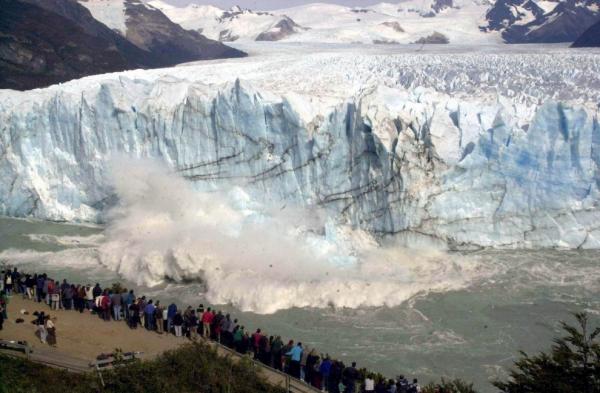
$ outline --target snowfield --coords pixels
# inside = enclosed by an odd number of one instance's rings
[[[485,14],[490,4],[484,1],[464,0],[454,0],[452,8],[447,4],[440,6],[435,4],[442,2],[432,0],[406,1],[394,4],[382,3],[366,7],[347,7],[339,5],[323,3],[314,3],[272,11],[260,11],[235,8],[224,10],[208,5],[191,4],[185,7],[174,7],[160,0],[152,0],[147,3],[160,10],[174,22],[187,29],[196,30],[209,38],[224,41],[255,41],[260,34],[269,30],[284,18],[289,18],[304,29],[297,29],[277,40],[288,42],[321,43],[381,43],[410,44],[437,31],[448,37],[451,43],[464,44],[501,43],[500,32],[482,32],[479,26],[486,25]]]
[[[569,50],[560,46],[514,47],[510,53],[496,46],[472,50],[455,46],[427,47],[423,50],[413,46],[317,46],[272,43],[243,45],[250,58],[212,61],[159,70],[141,70],[96,76],[29,92],[0,91],[0,214],[72,221],[96,221],[105,219],[106,207],[114,204],[116,196],[109,171],[114,156],[159,159],[190,182],[198,192],[243,190],[244,209],[257,209],[280,204],[322,210],[337,224],[410,242],[421,241],[459,248],[484,246],[530,248],[545,247],[600,248],[599,173],[600,129],[598,118],[600,95],[600,52]]]
[[[126,20],[127,21],[125,1],[103,0],[86,0],[79,3],[87,8],[96,20],[100,21],[113,30],[114,30],[125,36],[127,32]]]

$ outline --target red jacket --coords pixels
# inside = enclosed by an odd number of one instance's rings
[[[214,315],[210,312],[206,311],[202,316],[202,322],[205,323],[212,324],[213,318],[214,320]]]
[[[254,345],[254,347],[258,348],[260,343],[260,341],[263,336],[261,333],[257,333],[257,332],[253,334],[252,337]]]
[[[109,296],[103,295],[101,300],[100,304],[103,309],[108,309],[110,304],[110,300]]]

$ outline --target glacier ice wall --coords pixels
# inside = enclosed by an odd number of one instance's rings
[[[391,234],[409,240],[416,235],[439,239],[453,247],[490,246],[600,248],[600,213],[597,209],[600,155],[600,129],[597,110],[550,101],[538,106],[520,106],[506,100],[459,99],[422,87],[409,91],[380,86],[317,111],[306,111],[307,102],[269,94],[241,81],[215,86],[165,77],[151,81],[121,77],[102,81],[86,89],[48,89],[37,93],[0,92],[0,215],[27,216],[53,220],[98,221],[115,197],[108,178],[107,163],[116,155],[162,160],[201,190],[216,190],[233,185],[244,187],[250,194],[264,202],[281,201],[323,208],[338,220],[380,234]]]

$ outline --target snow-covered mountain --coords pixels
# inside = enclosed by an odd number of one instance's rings
[[[200,31],[208,37],[222,41],[255,40],[263,34],[273,31],[285,33],[271,35],[272,39],[297,42],[358,43],[402,43],[429,42],[428,38],[435,34],[447,38],[436,42],[471,44],[502,42],[513,43],[539,43],[572,42],[589,27],[600,18],[600,0],[409,0],[396,3],[383,3],[361,8],[322,3],[315,3],[268,12],[254,11],[235,7],[230,10],[222,10],[213,6],[192,4],[186,7],[175,7],[160,0],[153,0],[148,3],[163,11],[170,19],[188,29]],[[399,25],[400,29],[390,28],[391,24]]]
[[[91,77],[31,92],[0,91],[0,214],[59,220],[96,221],[115,199],[108,170],[114,155],[159,159],[201,190],[226,190],[234,186],[243,190],[246,205],[299,206],[324,209],[336,223],[344,223],[376,233],[407,239],[423,238],[456,247],[486,246],[600,248],[600,155],[599,126],[600,70],[596,55],[544,48],[541,53],[454,53],[402,52],[394,55],[392,48],[370,47],[359,53],[352,48],[341,51],[304,52],[301,45],[280,46],[271,53],[233,60],[212,62],[160,70],[136,71]]]
[[[487,24],[485,29],[501,32],[504,40],[509,43],[539,43],[572,42],[578,38],[583,32],[600,19],[600,0],[497,0],[486,14]]]
[[[428,0],[422,1],[412,0],[394,4],[384,3],[362,8],[353,8],[333,4],[317,3],[267,12],[249,10],[236,7],[230,10],[222,10],[213,6],[192,4],[185,7],[175,7],[159,0],[153,0],[148,3],[161,10],[173,21],[188,29],[195,29],[210,38],[226,41],[265,39],[298,42],[352,43],[412,43],[429,36],[436,32],[448,37],[450,42],[471,43],[487,43],[499,41],[499,36],[496,32],[488,33],[481,32],[479,27],[483,22],[487,4],[476,0]]]
[[[3,3],[0,15],[0,75],[0,88],[28,89],[44,86],[88,75],[132,69],[171,66],[184,62],[206,59],[243,56],[245,54],[216,41],[207,39],[194,31],[187,31],[171,21],[158,10],[138,1],[130,0],[90,0],[78,2],[74,0],[13,0]]]
[[[108,26],[122,35],[129,41],[143,49],[160,55],[176,64],[194,60],[219,57],[237,57],[243,55],[240,51],[233,49],[207,38],[195,30],[187,30],[178,24],[174,23],[158,9],[140,0],[78,0],[79,3],[90,11],[94,18]]]
[[[159,0],[149,1],[150,5],[159,9],[173,21],[186,29],[198,31],[210,38],[225,41],[235,41],[239,39],[262,40],[279,40],[305,30],[288,17],[284,15],[268,12],[256,12],[238,7],[234,7],[228,10],[223,10],[213,6],[192,4],[183,8],[177,8]]]

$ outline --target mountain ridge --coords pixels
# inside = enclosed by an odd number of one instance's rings
[[[1,0],[2,12],[0,16],[0,88],[24,90],[46,86],[89,75],[120,71],[129,69],[166,67],[185,62],[208,59],[246,56],[242,52],[206,38],[194,31],[189,32],[172,22],[158,10],[151,11],[155,19],[159,19],[158,28],[150,23],[133,23],[137,37],[126,37],[95,18],[90,11],[75,0]],[[133,0],[124,0],[133,7],[132,15],[142,7],[146,8],[146,4]]]
[[[573,42],[589,27],[600,18],[600,0],[499,0],[495,1],[463,0],[411,0],[394,3],[382,3],[361,7],[347,7],[342,5],[325,3],[313,3],[270,11],[258,11],[237,7],[227,10],[207,5],[191,4],[185,7],[177,7],[160,0],[149,0],[148,4],[160,9],[174,22],[186,28],[199,31],[213,39],[224,41],[241,40],[253,40],[272,29],[286,17],[304,29],[277,38],[289,42],[357,43],[388,42],[408,44],[437,32],[449,37],[449,41],[469,44],[490,43],[550,43]],[[380,27],[386,24],[397,23],[403,26],[403,31],[393,32]]]

